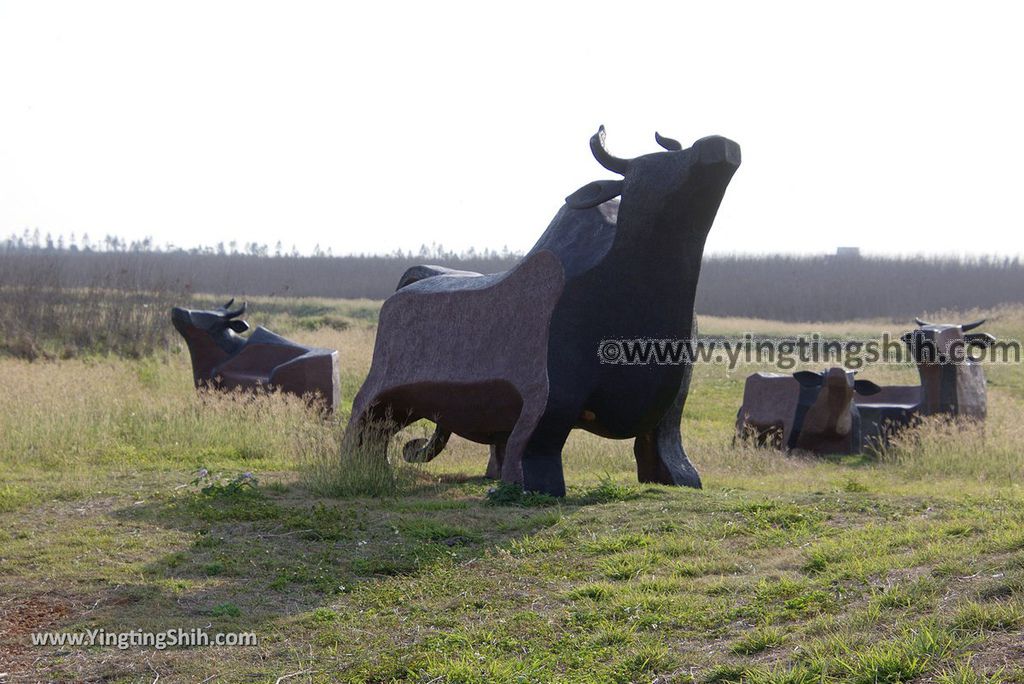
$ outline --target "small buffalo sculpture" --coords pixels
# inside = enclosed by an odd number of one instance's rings
[[[987,414],[987,388],[982,366],[970,353],[971,349],[991,347],[996,339],[989,333],[970,332],[984,324],[985,319],[965,324],[934,324],[915,318],[918,328],[905,334],[901,338],[909,347],[917,366],[921,381],[922,400],[920,410],[922,415],[946,414],[984,420]]]
[[[621,366],[600,363],[598,343],[612,335],[673,339],[689,339],[693,328],[693,307],[705,240],[731,178],[741,162],[737,143],[717,136],[700,139],[689,148],[656,134],[656,141],[667,150],[630,159],[615,158],[605,149],[603,126],[589,141],[595,160],[622,179],[593,181],[570,195],[534,248],[508,272],[488,275],[417,266],[402,277],[399,289],[383,304],[370,373],[355,399],[347,436],[363,446],[369,438],[378,448],[403,427],[422,418],[436,423],[433,437],[406,444],[405,455],[415,461],[436,457],[452,433],[492,447],[489,473],[526,490],[565,495],[561,451],[571,430],[578,427],[611,439],[633,439],[639,481],[700,487],[700,478],[681,447],[680,420],[692,370],[686,365]],[[391,425],[385,431],[366,429],[381,424]]]
[[[853,398],[871,396],[882,389],[871,381],[854,379],[855,372],[835,367],[821,372],[799,371],[792,374],[755,373],[746,379],[742,406],[737,413],[736,428],[738,437],[755,439],[757,444],[789,449],[796,448],[824,454],[857,454],[863,447],[860,413]]]
[[[338,351],[307,347],[281,337],[261,326],[257,327],[249,337],[239,335],[249,329],[248,323],[240,318],[246,310],[245,302],[235,310],[229,309],[235,300],[231,299],[223,306],[214,310],[192,310],[176,307],[171,310],[172,323],[185,340],[191,356],[195,387],[207,386],[227,390],[238,388],[266,388],[321,400],[326,411],[333,411],[339,404]]]
[[[918,367],[921,385],[877,385],[869,381],[853,380],[853,372],[836,367],[819,374],[803,371],[788,375],[757,373],[747,377],[742,405],[737,416],[736,428],[738,437],[754,439],[760,446],[769,445],[785,449],[798,448],[820,453],[855,454],[868,447],[884,447],[895,434],[919,421],[921,416],[938,415],[984,420],[987,406],[985,376],[981,365],[970,353],[973,349],[990,347],[996,341],[991,334],[970,332],[983,324],[984,320],[966,324],[937,324],[915,319],[919,327],[901,336]]]

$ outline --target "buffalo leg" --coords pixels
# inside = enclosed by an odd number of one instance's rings
[[[386,460],[388,447],[392,438],[412,421],[407,419],[403,422],[396,421],[389,408],[372,404],[370,409],[366,410],[360,415],[351,419],[342,440],[343,455],[352,452],[360,452]]]
[[[634,442],[634,453],[637,465],[638,481],[646,483],[657,483],[702,488],[698,472],[689,460],[682,445],[680,426],[683,410],[688,393],[691,368],[687,367],[679,391],[667,411],[652,431],[638,435]]]
[[[489,460],[485,475],[486,478],[497,480],[501,478],[503,463],[505,458],[506,446],[506,442],[502,441],[495,444],[490,445],[490,453]]]
[[[562,450],[570,432],[580,414],[581,402],[550,403],[527,441],[521,457],[522,483],[524,491],[534,491],[560,497],[565,495],[565,486],[562,462]]]
[[[502,458],[500,465],[500,480],[505,483],[523,485],[522,459],[527,444],[540,420],[543,415],[547,398],[545,394],[538,392],[531,393],[520,391],[522,402],[520,413],[516,420],[514,427],[504,442],[504,447],[499,454]]]

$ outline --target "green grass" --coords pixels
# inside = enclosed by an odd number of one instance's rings
[[[546,682],[977,682],[1024,680],[1019,644],[1024,636],[1024,430],[1024,375],[1019,367],[991,369],[990,421],[981,434],[932,423],[882,457],[815,459],[731,445],[732,422],[748,369],[698,368],[683,424],[686,446],[706,482],[702,491],[636,484],[630,444],[574,433],[564,455],[569,496],[559,500],[483,480],[487,449],[457,439],[430,465],[369,472],[341,443],[342,415],[325,422],[288,397],[196,396],[184,354],[172,352],[144,362],[86,359],[37,364],[0,359],[8,390],[0,399],[0,671],[30,679],[136,681],[268,681],[299,672],[287,681]],[[267,302],[267,310],[299,332],[307,319],[346,314],[348,326],[318,325],[304,341],[341,349],[345,400],[349,403],[368,367],[372,340],[372,306],[364,303]],[[259,648],[140,649],[31,647],[30,631],[195,629],[257,632]],[[991,325],[1002,336],[1021,336],[1024,316],[1010,311]],[[908,380],[906,367],[863,371],[866,377]],[[739,322],[710,321],[703,330],[727,332]]]

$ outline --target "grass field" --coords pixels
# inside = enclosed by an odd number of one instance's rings
[[[885,454],[839,459],[811,458],[732,446],[732,424],[749,367],[698,366],[683,423],[684,443],[706,482],[704,491],[636,485],[631,445],[574,433],[564,455],[569,495],[563,500],[521,495],[483,479],[487,448],[457,440],[431,465],[399,468],[389,492],[375,498],[350,494],[324,471],[337,457],[344,413],[327,422],[289,398],[196,395],[184,349],[170,349],[154,358],[133,361],[95,357],[51,362],[0,361],[0,681],[433,682],[936,682],[1024,681],[1024,368],[1014,364],[988,367],[990,417],[984,428],[927,424]],[[252,302],[250,319],[308,343],[340,349],[346,407],[369,368],[377,304],[368,301],[268,300]],[[32,646],[31,632],[193,630],[256,633],[259,646],[191,648]],[[821,332],[834,335],[901,333],[907,326],[882,320],[808,326],[702,317],[702,334]],[[1024,308],[993,310],[985,329],[1003,339],[1024,339]],[[863,370],[875,382],[917,382],[910,366]]]

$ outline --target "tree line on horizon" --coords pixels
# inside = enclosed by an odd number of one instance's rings
[[[187,248],[169,242],[161,245],[151,237],[131,240],[108,234],[99,239],[93,239],[87,231],[80,236],[73,232],[66,238],[61,234],[43,233],[37,228],[31,231],[26,228],[21,234],[13,233],[0,243],[0,252],[49,251],[124,253],[183,253],[198,255],[276,257],[334,257],[332,247],[323,250],[317,243],[309,254],[301,252],[294,243],[287,249],[282,241],[277,241],[273,247],[253,241],[240,244],[234,240],[218,242],[212,245],[197,245]],[[385,256],[400,258],[409,257],[453,259],[458,258],[509,258],[521,256],[505,247],[499,251],[486,248],[478,253],[474,247],[464,252],[447,251],[442,244],[433,243],[429,246],[423,243],[417,252],[398,250]],[[371,256],[359,254],[350,256]]]
[[[332,256],[323,250],[308,256],[252,244],[202,248],[156,247],[151,241],[127,242],[110,236],[99,242],[28,235],[0,242],[0,288],[103,288],[166,293],[188,299],[198,293],[234,296],[275,296],[384,299],[393,292],[401,275],[411,266],[426,263],[485,273],[507,271],[522,255],[493,251],[454,253],[439,245],[423,246],[420,251],[387,255]],[[1024,270],[1018,258],[986,257],[921,257],[748,255],[710,256],[704,258],[695,308],[699,314],[752,317],[789,321],[836,321],[870,317],[885,317],[904,320],[930,312],[983,308],[1024,301]]]

